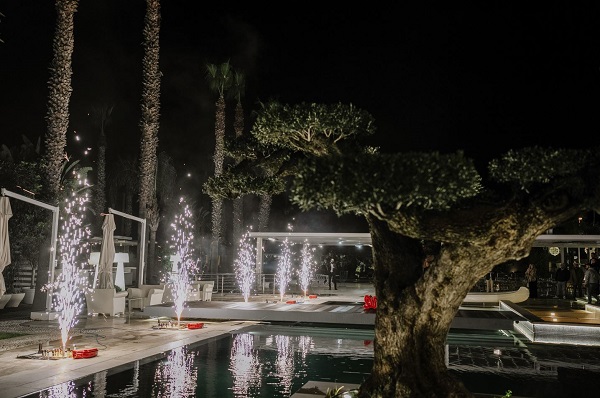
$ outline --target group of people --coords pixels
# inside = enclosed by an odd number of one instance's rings
[[[593,252],[589,261],[582,268],[579,263],[575,262],[569,270],[563,262],[554,274],[557,286],[556,294],[556,298],[567,299],[567,287],[571,285],[573,292],[573,299],[580,297],[584,297],[584,288],[586,291],[587,300],[588,304],[592,304],[592,297],[596,300],[596,304],[600,304],[600,263],[595,252]],[[525,273],[526,278],[530,292],[529,298],[537,298],[537,271],[534,264],[529,264],[528,268]]]

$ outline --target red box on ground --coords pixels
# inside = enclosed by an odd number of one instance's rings
[[[73,360],[74,359],[82,359],[96,357],[98,353],[98,349],[96,348],[90,348],[86,349],[77,349],[72,351]]]

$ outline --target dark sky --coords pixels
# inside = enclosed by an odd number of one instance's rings
[[[201,179],[213,173],[211,158],[214,146],[214,96],[209,92],[204,77],[206,63],[220,63],[228,60],[247,75],[246,111],[254,110],[256,101],[276,98],[283,102],[352,103],[375,116],[378,133],[373,141],[387,151],[425,150],[454,151],[461,148],[474,157],[494,155],[511,148],[529,145],[575,146],[594,145],[599,128],[600,2],[549,1],[526,7],[522,1],[450,2],[410,2],[414,5],[383,5],[379,3],[357,3],[356,7],[335,2],[305,2],[229,5],[195,1],[163,1],[160,60],[162,73],[160,148],[175,158],[182,174],[188,169]],[[78,130],[87,146],[94,146],[94,133],[86,116],[92,106],[111,104],[115,106],[107,143],[111,153],[137,153],[139,146],[139,114],[144,0],[83,0],[75,17],[75,49],[73,59],[73,89],[69,135]],[[55,18],[53,1],[25,0],[0,0],[0,37],[6,42],[0,45],[0,142],[15,144],[22,133],[32,138],[44,135],[48,72]],[[71,146],[68,150],[76,156],[79,149]]]

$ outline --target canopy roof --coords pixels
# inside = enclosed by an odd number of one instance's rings
[[[282,242],[286,239],[290,242],[296,244],[303,244],[305,241],[312,245],[332,246],[336,245],[345,246],[371,246],[371,235],[368,233],[321,233],[299,232],[250,232],[248,237],[255,238],[261,238],[265,240]]]
[[[343,246],[371,246],[371,235],[368,233],[322,233],[300,232],[250,232],[248,237],[255,238],[260,238],[266,240],[280,242],[286,239],[292,243],[299,244],[306,242],[313,245],[332,246],[336,245]],[[600,235],[563,235],[545,234],[539,236],[532,247],[600,247]]]

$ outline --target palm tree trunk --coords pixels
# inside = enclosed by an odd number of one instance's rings
[[[235,247],[241,239],[244,232],[244,222],[243,218],[244,196],[242,196],[233,200],[233,240]],[[236,106],[234,124],[235,133],[237,138],[241,137],[243,133],[244,119],[243,108],[240,101],[238,101]]]
[[[267,231],[270,214],[270,210],[272,202],[272,195],[264,194],[260,196],[259,210],[258,231],[263,232]]]
[[[78,0],[68,0],[60,1],[56,0],[57,19],[56,28],[53,40],[53,57],[50,68],[48,107],[46,118],[47,124],[47,130],[45,138],[45,151],[42,161],[44,169],[45,189],[48,201],[53,204],[58,203],[62,165],[66,158],[65,148],[66,144],[66,135],[69,123],[69,106],[72,89],[71,83],[72,67],[72,55],[74,47],[74,16],[78,6]],[[36,286],[36,291],[42,291],[44,285],[48,283],[49,265],[48,250],[42,249]],[[36,294],[32,308],[36,311],[46,309],[46,300],[47,294]],[[43,248],[49,248],[50,232],[48,230],[48,238],[43,240]]]
[[[147,5],[145,19],[144,32],[143,85],[141,107],[142,116],[141,121],[142,138],[139,163],[140,171],[139,214],[141,218],[146,218],[148,206],[152,204],[155,199],[155,181],[157,162],[158,134],[160,109],[160,85],[159,52],[160,12],[160,0],[146,0]],[[146,249],[140,245],[138,249],[138,258],[141,258],[141,251]],[[148,274],[152,275],[156,271],[148,267]],[[142,233],[140,224],[138,236]],[[145,264],[140,264],[141,268]]]
[[[46,186],[50,200],[56,203],[60,189],[60,182],[62,166],[66,156],[65,150],[66,146],[66,135],[69,123],[69,106],[72,90],[71,84],[72,66],[72,55],[74,47],[74,16],[78,6],[78,0],[67,0],[63,1],[56,1],[57,23],[53,43],[53,50],[54,56],[51,62],[50,69],[48,108],[46,117],[47,125],[47,132],[45,138],[45,150],[43,161],[45,170]]]
[[[217,101],[216,106],[215,137],[215,151],[214,156],[215,176],[219,176],[223,173],[224,153],[225,119],[225,101],[222,94]],[[212,198],[212,231],[211,254],[211,273],[216,273],[219,259],[219,248],[222,235],[222,212],[223,200],[219,198]]]

